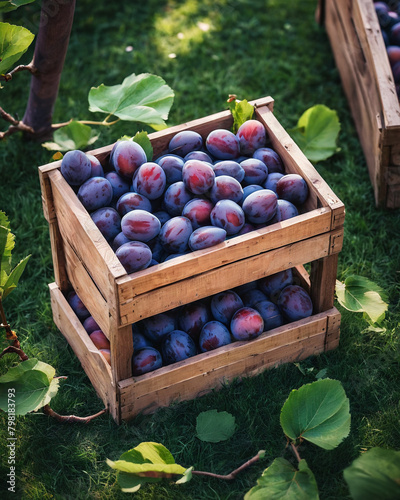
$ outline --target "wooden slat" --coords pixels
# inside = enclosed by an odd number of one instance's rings
[[[70,307],[68,303],[56,284],[52,282],[49,286],[53,316],[53,321],[66,339],[80,361],[85,372],[89,378],[98,395],[109,409],[114,418],[119,418],[119,410],[116,404],[116,389],[112,385],[112,377],[110,365],[106,361],[100,352],[94,345],[78,319]]]
[[[58,170],[53,170],[48,173],[51,182],[54,204],[56,209],[58,225],[63,238],[68,241],[88,270],[96,284],[110,303],[114,300],[113,308],[115,309],[114,280],[126,273],[111,247],[104,238],[75,194]]]
[[[314,312],[323,312],[333,307],[335,290],[336,278],[338,259],[338,253],[316,260],[311,263],[311,271],[310,275],[311,287],[310,294],[313,304]]]
[[[144,318],[214,294],[289,268],[301,264],[324,257],[329,256],[331,235],[327,233],[309,239],[300,241],[288,246],[260,254],[247,259],[194,275],[184,280],[155,289],[137,296],[133,298],[128,288],[126,295],[120,289],[120,318],[121,324],[134,323]]]
[[[165,405],[176,399],[183,400],[193,398],[208,392],[222,383],[235,377],[252,376],[266,369],[282,363],[303,359],[307,357],[324,351],[328,315],[336,316],[340,313],[333,308],[329,313],[318,315],[278,328],[269,334],[265,333],[256,339],[248,342],[237,342],[214,351],[208,352],[131,380],[126,380],[119,383],[122,419],[129,418],[141,411],[154,411],[157,407]]]
[[[49,223],[49,229],[51,248],[55,282],[59,287],[62,292],[66,292],[69,288],[69,284],[66,267],[66,261],[63,242],[58,226],[57,222],[55,220]]]
[[[117,282],[121,302],[128,298],[132,298],[139,294],[189,277],[195,273],[200,274],[227,264],[257,255],[263,252],[283,247],[294,243],[329,231],[331,216],[330,209],[322,208],[252,232],[231,239],[207,249],[196,251],[136,273],[119,278]]]
[[[113,382],[115,386],[118,381],[132,377],[132,366],[131,361],[134,350],[133,345],[132,326],[128,325],[117,329],[117,325],[113,323],[110,333],[111,354],[111,358],[113,369]]]

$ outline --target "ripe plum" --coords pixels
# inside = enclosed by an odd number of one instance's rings
[[[89,160],[91,164],[91,177],[104,177],[104,170],[100,162],[95,156],[90,154],[86,154],[86,155]]]
[[[141,165],[147,161],[147,159],[144,149],[137,143],[130,140],[119,140],[114,145],[110,157],[111,164],[115,171],[124,177],[130,179],[132,179],[134,173]]]
[[[248,158],[240,163],[240,164],[244,170],[245,174],[243,181],[243,184],[248,185],[253,184],[257,184],[261,185],[267,179],[268,173],[268,167],[261,160],[254,158]]]
[[[211,164],[200,160],[193,159],[185,162],[182,171],[182,179],[187,189],[192,193],[198,195],[204,194],[210,189],[214,182],[215,175]]]
[[[117,200],[124,194],[130,192],[130,182],[115,171],[110,171],[105,174],[105,178],[109,181],[112,187],[113,193],[113,200]]]
[[[263,300],[258,302],[253,306],[259,312],[263,319],[264,323],[264,332],[278,327],[283,324],[283,318],[281,313],[277,305],[272,302],[268,300]]]
[[[91,214],[91,217],[102,234],[108,242],[111,242],[117,235],[121,230],[121,217],[115,209],[111,207],[103,207],[98,209]]]
[[[266,132],[265,128],[262,123],[256,120],[251,119],[244,122],[239,128],[236,134],[239,140],[241,154],[249,156],[253,155],[254,151],[260,148],[265,146],[267,139]]]
[[[213,184],[209,192],[210,200],[215,204],[220,200],[227,199],[231,200],[237,203],[241,203],[243,196],[243,189],[239,181],[232,177],[228,175],[221,175],[215,178]]]
[[[113,196],[113,188],[109,180],[103,177],[91,177],[83,183],[79,188],[77,195],[78,198],[86,209],[86,210],[90,212],[109,205],[111,203]]]
[[[206,152],[202,151],[190,151],[184,158],[185,162],[186,161],[194,159],[203,161],[207,162],[211,164],[213,163],[212,159]]]
[[[170,312],[162,312],[142,320],[143,330],[144,334],[148,339],[156,344],[160,343],[164,336],[170,332],[176,329],[176,321],[174,315]]]
[[[140,209],[145,210],[151,212],[152,206],[150,200],[144,196],[138,193],[132,192],[127,192],[121,196],[118,200],[116,204],[116,209],[121,217],[131,211],[136,209]]]
[[[174,330],[166,335],[163,340],[161,347],[161,353],[165,364],[171,364],[191,357],[197,354],[197,350],[196,345],[190,335],[183,331],[179,330]]]
[[[253,158],[259,159],[259,160],[263,161],[268,168],[268,172],[271,173],[275,172],[284,173],[284,165],[281,158],[277,152],[271,148],[267,147],[263,147],[256,150],[253,154]]]
[[[182,214],[182,211],[186,203],[195,196],[187,189],[183,181],[179,181],[170,185],[166,190],[164,194],[163,201],[163,208],[172,216],[177,216]]]
[[[199,347],[202,352],[207,352],[215,349],[222,346],[230,344],[232,340],[231,335],[228,329],[225,325],[218,321],[213,320],[206,323],[203,327],[199,336]]]
[[[265,189],[269,189],[275,192],[276,192],[276,185],[279,179],[284,176],[284,174],[277,172],[272,172],[271,174],[270,172],[266,180],[264,181],[263,186]]]
[[[303,177],[298,174],[286,174],[280,179],[278,181],[276,185],[276,191],[279,198],[284,199],[291,202],[297,206],[303,204],[306,200],[308,196],[308,187],[306,182]]]
[[[83,322],[83,326],[87,333],[89,334],[96,330],[100,330],[100,328],[96,321],[94,320],[93,316],[89,315]]]
[[[146,347],[139,350],[133,354],[132,359],[132,376],[139,376],[148,373],[157,369],[162,366],[162,359],[161,355],[159,351],[153,347]]]
[[[293,275],[292,268],[290,268],[285,270],[262,278],[257,281],[258,286],[260,290],[264,293],[271,299],[275,301],[281,290],[287,286],[293,284]]]
[[[74,312],[78,318],[82,321],[83,321],[90,316],[90,313],[78,295],[74,290],[71,290],[67,295],[67,301]]]
[[[212,314],[215,320],[224,324],[229,325],[233,315],[238,309],[242,308],[244,304],[242,300],[238,294],[232,290],[227,290],[216,294],[212,296],[210,304]]]
[[[162,245],[168,253],[182,253],[187,249],[189,240],[193,230],[190,220],[183,216],[176,216],[165,222],[161,229],[159,238]]]
[[[212,210],[214,205],[210,200],[206,199],[199,198],[195,198],[186,203],[182,211],[182,216],[187,217],[191,222],[193,230],[205,225],[211,225],[210,214]]]
[[[85,182],[92,174],[92,169],[90,160],[85,153],[79,150],[73,150],[66,152],[61,162],[61,173],[65,179],[68,184],[72,186],[79,186]]]
[[[218,159],[225,160],[230,160],[234,159],[238,157],[240,152],[239,140],[235,134],[228,130],[224,129],[215,129],[209,133],[206,139],[206,147],[210,154],[214,157]]]
[[[264,324],[262,317],[258,311],[249,307],[244,307],[235,312],[232,318],[230,325],[231,333],[236,340],[249,340],[258,337],[263,332]]]
[[[178,324],[180,329],[184,331],[191,336],[193,340],[197,342],[202,328],[211,318],[210,315],[210,311],[208,307],[204,301],[194,301],[196,302],[189,303],[182,306],[179,312],[178,317]]]
[[[174,155],[164,155],[155,161],[163,168],[166,176],[166,181],[168,185],[178,181],[182,181],[182,170],[184,163],[183,159],[177,155]]]
[[[89,334],[89,336],[96,348],[101,349],[110,349],[110,343],[109,341],[103,332],[99,329],[95,330]]]
[[[221,160],[213,165],[215,176],[228,175],[234,178],[239,182],[243,181],[245,174],[243,167],[237,161],[233,160]]]
[[[146,242],[148,242],[154,238],[159,234],[161,228],[161,224],[158,218],[154,215],[146,210],[137,209],[129,212],[121,218],[121,229],[125,236],[131,240]]]
[[[166,174],[161,166],[154,162],[145,162],[139,167],[132,180],[132,186],[134,191],[144,196],[150,200],[154,200],[162,196],[166,187]]]
[[[211,212],[210,216],[212,225],[226,230],[227,235],[237,234],[243,226],[245,222],[245,216],[243,210],[238,204],[231,200],[224,199],[217,202]]]
[[[189,152],[194,151],[201,150],[203,146],[203,140],[200,134],[194,131],[186,130],[187,131],[182,131],[175,134],[169,143],[168,149],[170,153],[173,153],[184,158]]]
[[[226,239],[227,234],[225,230],[221,228],[212,226],[203,226],[193,231],[190,237],[188,242],[189,246],[192,251],[198,250],[210,247],[222,242]]]
[[[262,224],[267,222],[274,217],[277,207],[277,194],[268,189],[263,189],[261,190],[255,191],[247,196],[243,202],[242,207],[248,221],[255,224]]]
[[[278,306],[288,321],[294,321],[308,317],[312,315],[313,309],[312,301],[308,293],[299,285],[289,285],[281,291],[278,300]]]
[[[118,258],[128,274],[147,268],[150,264],[152,259],[152,253],[148,245],[142,242],[138,241],[132,241],[122,245],[117,249],[115,253]]]

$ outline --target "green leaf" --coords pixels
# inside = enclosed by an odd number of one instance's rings
[[[315,105],[304,112],[300,118],[295,128],[287,130],[293,139],[298,145],[305,155],[310,161],[317,162],[328,158],[338,151],[337,144],[337,140],[340,130],[340,122],[336,111],[330,109],[324,105]]]
[[[153,148],[150,140],[148,136],[147,132],[143,131],[139,132],[137,132],[133,138],[132,136],[132,140],[140,145],[146,153],[147,161],[152,161],[153,155]]]
[[[34,36],[30,31],[23,27],[0,22],[0,74],[5,74],[26,51],[33,40]]]
[[[176,481],[176,484],[183,484],[189,482],[192,478],[193,477],[192,472],[194,468],[193,467],[189,467],[191,468],[188,468],[180,479]]]
[[[363,312],[370,318],[373,323],[379,322],[384,318],[388,305],[386,302],[386,294],[377,284],[361,276],[352,275],[347,278],[344,283],[337,280],[335,289],[337,298],[340,304],[346,309],[353,312]]]
[[[133,74],[124,79],[122,84],[111,86],[106,86],[102,84],[98,87],[91,89],[89,93],[89,110],[93,112],[101,112],[110,115],[114,115],[123,120],[140,122],[152,125],[164,125],[173,102],[174,94],[172,90],[161,77],[149,74],[145,74],[137,75]]]
[[[113,462],[107,458],[107,464],[113,469],[118,470],[118,482],[123,491],[129,492],[133,492],[138,490],[142,484],[149,482],[154,482],[159,481],[163,478],[170,478],[176,475],[185,475],[186,469],[175,462],[174,458],[167,448],[161,444],[152,442],[143,442],[136,447],[122,454],[119,460]]]
[[[288,461],[282,458],[277,458],[272,463],[263,473],[261,477],[257,480],[257,485],[247,492],[244,498],[246,500],[278,500],[282,499],[287,500],[318,500],[319,498],[317,483],[313,474],[306,462],[303,458],[299,463],[299,469],[294,468]]]
[[[375,447],[364,453],[352,463],[349,467],[344,470],[344,478],[348,485],[351,496],[354,500],[394,500],[400,498],[400,451],[389,450]]]
[[[18,263],[8,276],[4,284],[3,283],[3,277],[7,275],[2,273],[1,272],[0,289],[0,297],[4,298],[12,292],[17,286],[20,278],[25,268],[30,256],[27,256]]]
[[[236,425],[235,424],[235,419],[229,412],[219,412],[216,410],[209,410],[199,414],[197,418],[196,428],[197,436],[200,440],[208,442],[214,442],[214,443],[226,440],[230,438],[234,434]]]
[[[234,121],[232,127],[232,132],[236,133],[241,125],[246,121],[252,119],[254,112],[254,106],[248,103],[247,100],[238,101],[240,100],[235,100],[230,102],[229,107],[231,111]]]
[[[98,139],[99,135],[89,126],[76,121],[72,121],[67,125],[55,131],[53,137],[54,141],[42,143],[42,146],[49,150],[56,151],[68,151],[77,149],[82,150],[93,143]]]
[[[19,364],[11,369],[4,375],[0,377],[0,409],[6,412],[10,410],[10,401],[15,404],[15,415],[24,415],[32,411],[35,411],[43,406],[57,393],[58,383],[53,382],[55,371],[53,367],[34,358],[19,363]],[[10,397],[10,395],[15,395],[15,397]]]
[[[4,13],[12,11],[17,9],[19,7],[33,2],[36,0],[7,0],[5,1],[0,1],[0,13]]]
[[[287,437],[294,442],[300,439],[304,439],[328,450],[335,449],[350,432],[350,421],[349,402],[341,383],[336,380],[325,378],[303,386],[291,392],[281,411],[280,420],[282,428]]]

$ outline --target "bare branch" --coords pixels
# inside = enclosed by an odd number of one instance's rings
[[[58,421],[62,423],[82,423],[86,424],[91,422],[94,419],[104,414],[108,411],[108,408],[105,408],[96,414],[85,417],[81,417],[73,415],[66,416],[60,415],[52,409],[49,405],[45,405],[43,408],[44,413],[54,418]]]
[[[233,471],[230,474],[226,475],[221,475],[209,472],[203,471],[199,471],[193,470],[192,473],[194,475],[201,475],[223,480],[232,480],[241,472],[256,462],[260,459],[260,453],[258,453],[258,454]]]
[[[18,72],[24,71],[28,71],[32,74],[35,74],[37,71],[37,69],[33,63],[33,61],[32,61],[27,65],[19,65],[11,71],[3,75],[0,75],[0,80],[3,80],[7,82],[11,80],[12,80],[14,74]]]
[[[25,124],[22,121],[18,121],[16,125],[11,125],[6,131],[2,132],[0,132],[0,140],[17,132],[28,132],[32,134],[34,133],[34,132],[33,128]]]
[[[19,121],[15,119],[15,118],[0,107],[0,117],[2,118],[13,125],[18,125]]]

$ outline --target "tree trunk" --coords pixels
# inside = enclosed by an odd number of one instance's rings
[[[52,117],[58,93],[59,84],[67,50],[72,26],[76,0],[42,0],[40,24],[35,46],[33,61],[36,71],[32,76],[29,97],[23,121],[24,124],[33,128],[34,133],[26,135],[37,140],[46,140],[52,136]]]

